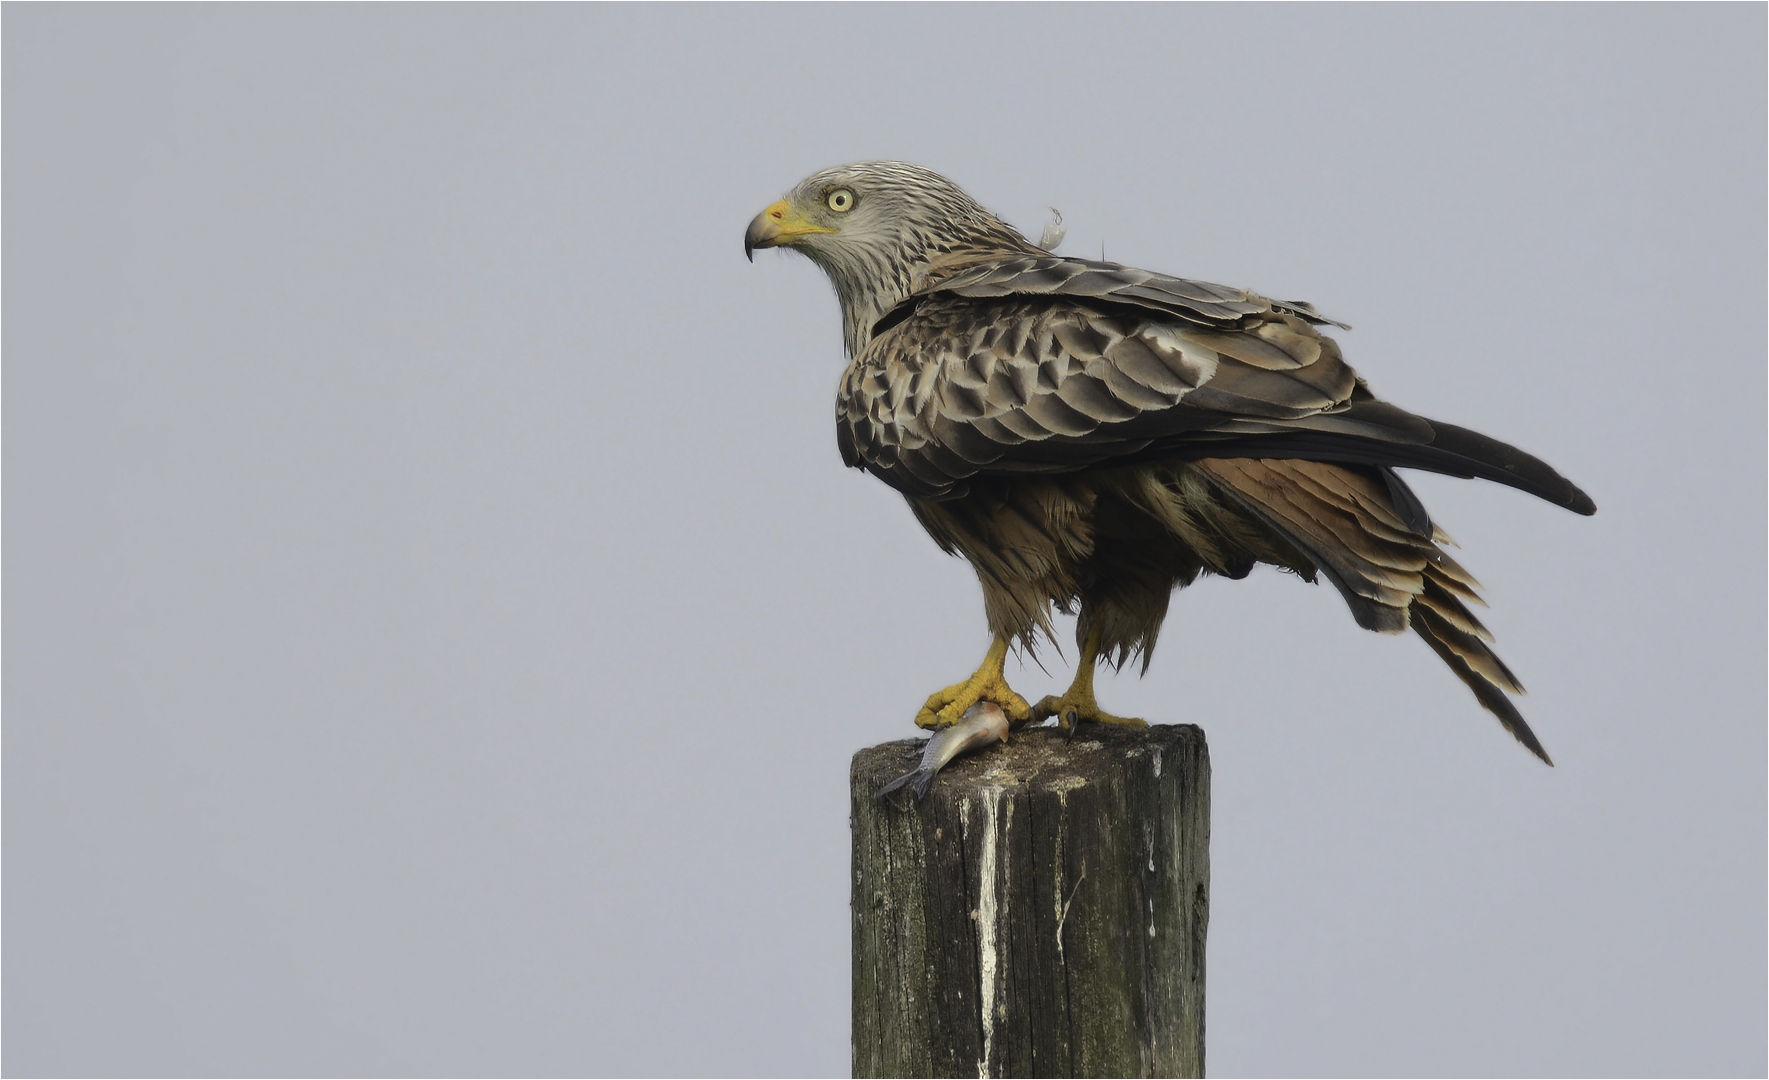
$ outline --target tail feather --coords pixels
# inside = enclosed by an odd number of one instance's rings
[[[1523,694],[1525,690],[1517,678],[1492,650],[1489,644],[1491,637],[1467,615],[1466,609],[1455,603],[1448,610],[1439,604],[1441,596],[1433,597],[1428,589],[1415,600],[1410,609],[1410,620],[1415,630],[1428,629],[1431,636],[1445,643],[1463,658],[1465,665],[1483,679],[1512,694]],[[1472,630],[1457,623],[1473,624]]]
[[[1472,690],[1481,704],[1496,716],[1507,731],[1544,762],[1551,766],[1553,762],[1525,720],[1501,688],[1471,668],[1464,655],[1445,639],[1436,635],[1428,618],[1415,622],[1414,629],[1462,681]]]
[[[1553,762],[1507,695],[1524,693],[1521,683],[1488,644],[1493,636],[1469,610],[1467,603],[1481,604],[1477,581],[1437,544],[1442,535],[1420,511],[1395,504],[1394,488],[1379,469],[1298,459],[1201,459],[1195,465],[1234,503],[1274,532],[1283,543],[1302,554],[1339,589],[1361,627],[1391,633],[1413,628],[1516,739],[1545,762]]]
[[[1477,590],[1482,587],[1478,580],[1443,550],[1439,546],[1431,559],[1432,564],[1440,571],[1438,578],[1441,584],[1462,599],[1484,607],[1488,606]],[[1446,543],[1446,537],[1439,535],[1434,537],[1435,544]]]
[[[1414,607],[1422,605],[1431,609],[1461,632],[1475,636],[1486,642],[1494,640],[1487,628],[1460,602],[1460,598],[1447,589],[1432,570],[1428,570],[1425,577],[1424,588],[1418,598],[1413,602]]]
[[[1311,462],[1246,459],[1209,459],[1196,463],[1232,499],[1309,559],[1341,592],[1359,625],[1378,632],[1399,633],[1407,628],[1405,609],[1418,590],[1417,578],[1426,561],[1416,552],[1409,554],[1400,545],[1385,544],[1360,527],[1353,510],[1342,503],[1336,505],[1321,498],[1296,466],[1320,466]],[[1344,474],[1352,481],[1365,479],[1348,471]]]

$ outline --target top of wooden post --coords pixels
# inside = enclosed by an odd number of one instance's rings
[[[1054,727],[1027,727],[1009,737],[1009,741],[957,758],[938,773],[929,789],[929,799],[942,789],[973,789],[979,785],[1017,785],[1073,787],[1124,769],[1127,764],[1147,759],[1154,770],[1164,761],[1188,759],[1203,752],[1206,736],[1196,725],[1153,725],[1142,729],[1108,725],[1083,725],[1072,738]],[[855,753],[850,773],[856,784],[863,779],[874,790],[914,768],[926,739],[903,739],[874,746]],[[913,803],[913,794],[904,788],[886,799],[895,803]]]

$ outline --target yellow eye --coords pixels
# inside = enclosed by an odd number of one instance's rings
[[[830,191],[826,197],[826,203],[831,210],[843,214],[853,208],[855,197],[849,189],[842,188]]]

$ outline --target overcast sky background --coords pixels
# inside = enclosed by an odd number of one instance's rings
[[[947,7],[7,6],[4,25],[5,1071],[9,1074],[844,1074],[849,1067],[847,759],[858,748],[907,735],[922,697],[972,670],[987,643],[975,577],[936,549],[888,487],[840,465],[831,420],[841,354],[836,302],[818,270],[791,253],[741,257],[746,222],[815,168],[884,156],[934,167],[1033,236],[1059,207],[1070,251],[1307,300],[1357,329],[1339,336],[1351,361],[1388,400],[1520,444],[1585,486],[1601,509],[1587,520],[1499,486],[1421,476],[1414,482],[1485,586],[1500,651],[1533,691],[1523,709],[1560,767],[1533,761],[1418,640],[1361,632],[1334,591],[1267,570],[1179,595],[1149,675],[1101,680],[1108,710],[1205,727],[1215,768],[1207,1058],[1213,1075],[1762,1075],[1765,1068],[1765,7],[1737,6]],[[1068,681],[1073,645],[1016,675],[1032,700]]]

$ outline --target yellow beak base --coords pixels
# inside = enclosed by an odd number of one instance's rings
[[[745,255],[753,262],[753,250],[788,245],[801,236],[834,233],[838,230],[813,224],[792,209],[787,201],[781,200],[769,206],[754,218],[745,233]]]

